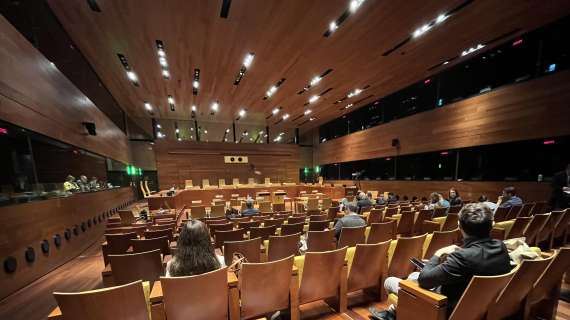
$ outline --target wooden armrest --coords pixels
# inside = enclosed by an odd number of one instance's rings
[[[402,280],[400,283],[400,289],[405,291],[410,294],[423,300],[435,305],[440,306],[447,304],[447,297],[432,291],[419,287],[419,284],[413,281],[407,280]]]
[[[112,275],[112,271],[111,266],[110,264],[107,264],[102,272],[102,276],[108,276]]]
[[[107,241],[105,241],[101,243],[101,246],[104,247],[108,246],[108,245]]]
[[[161,303],[163,300],[163,294],[162,290],[161,283],[160,281],[155,281],[150,294],[149,299],[151,303]]]
[[[59,307],[56,307],[56,308],[52,310],[48,316],[48,320],[63,320],[63,316]]]
[[[298,275],[298,271],[299,271],[297,267],[294,265],[293,264],[292,271],[292,275],[294,276]]]
[[[438,222],[429,220],[425,220],[424,223],[425,224],[437,225],[438,227],[440,224]]]
[[[229,271],[227,274],[228,278],[228,287],[237,287],[239,282],[237,277],[234,272]]]

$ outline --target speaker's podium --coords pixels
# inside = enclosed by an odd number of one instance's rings
[[[284,204],[285,202],[285,197],[287,194],[285,191],[281,190],[277,190],[272,193],[272,202],[275,204]]]
[[[260,191],[256,193],[256,200],[260,200],[267,201],[272,199],[270,199],[271,193],[269,191]]]

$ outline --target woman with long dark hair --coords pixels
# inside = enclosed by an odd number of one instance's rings
[[[454,188],[450,188],[449,192],[449,196],[448,200],[451,206],[462,206],[463,204],[463,202],[458,191]]]
[[[177,243],[177,249],[175,254],[171,261],[169,261],[166,267],[166,276],[169,277],[197,275],[219,269],[223,266],[223,258],[218,258],[211,242],[209,231],[206,225],[202,222],[198,220],[192,220],[183,225]]]

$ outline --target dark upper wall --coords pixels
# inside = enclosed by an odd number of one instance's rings
[[[392,138],[398,138],[401,144],[400,155],[468,147],[489,144],[565,135],[570,133],[570,71],[565,71],[554,75],[518,84],[510,85],[489,93],[480,95],[448,105],[442,108],[422,113],[338,138],[321,144],[314,144],[315,160],[317,164],[324,164],[376,158],[396,155],[396,149],[391,146]]]
[[[80,91],[19,33],[4,17],[0,17],[0,42],[2,46],[0,52],[0,119],[13,123],[53,138],[120,161],[129,162],[130,158],[127,136]],[[95,122],[97,129],[97,136],[89,136],[85,134],[85,130],[81,123],[85,122]]]

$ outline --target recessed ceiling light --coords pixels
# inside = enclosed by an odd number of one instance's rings
[[[126,73],[128,78],[130,78],[128,79],[134,82],[137,82],[138,80],[138,78],[136,74],[132,71],[128,71]]]
[[[170,95],[169,94],[167,101],[168,99],[168,103],[170,104],[174,104],[175,102],[174,103],[174,98]]]
[[[312,103],[316,102],[319,98],[319,96],[315,95],[314,94],[311,98],[310,96],[309,103]]]
[[[320,76],[316,76],[310,81],[310,85],[313,86],[314,86],[319,83],[322,79]]]
[[[194,131],[194,128],[192,127],[189,129],[192,131]]]
[[[148,111],[152,111],[152,107],[150,103],[149,102],[145,102],[144,105],[146,110]]]
[[[313,110],[309,109],[305,111],[304,114],[305,115],[309,115],[312,111]]]
[[[117,55],[120,61],[120,62],[125,70],[127,77],[135,86],[139,86],[138,82],[138,78],[137,76],[128,63],[127,58],[122,54],[118,53]]]
[[[440,14],[436,19],[436,23],[440,23],[444,21],[448,18],[448,16],[444,14]]]
[[[160,58],[161,57],[165,57],[165,51],[163,49],[159,48],[157,51],[157,52]]]
[[[191,106],[191,111],[195,111],[193,112],[197,111],[197,107],[194,105]]]
[[[481,49],[485,47],[485,45],[479,44],[475,47],[472,47],[468,49],[463,51],[461,54],[461,56],[465,56]]]
[[[157,123],[156,128],[161,129],[162,128],[160,124],[158,124]]]
[[[217,112],[219,109],[219,104],[216,100],[216,102],[213,102],[211,106],[211,110],[215,112]]]
[[[247,69],[250,66],[253,61],[255,54],[253,53],[248,53],[244,59],[243,63],[243,67],[244,65]]]
[[[334,32],[337,28],[338,30],[338,26],[336,22],[337,21],[333,21],[331,22],[330,22],[329,26],[329,30],[330,32]]]
[[[159,57],[159,62],[162,67],[167,67],[168,65],[168,64],[165,57]]]
[[[282,118],[283,120],[287,120],[288,119],[290,115],[287,113],[288,114],[284,114]]]
[[[241,109],[238,113],[238,114],[240,117],[244,117],[246,115],[246,111],[245,109]]]
[[[267,98],[268,97],[270,97],[277,91],[277,87],[276,86],[272,86],[266,93]]]
[[[231,132],[230,131],[230,129],[228,128],[224,131],[227,133]]]
[[[314,117],[312,117],[308,120],[313,121],[317,119]]]
[[[208,133],[207,129],[205,129],[204,132],[206,135]]]
[[[280,112],[280,108],[275,108],[272,110],[272,114],[275,115],[279,113]]]
[[[363,0],[352,0],[350,3],[349,8],[350,12],[354,13],[362,4],[365,1]]]
[[[163,70],[162,73],[163,77],[166,78],[170,78],[170,74],[168,70]]]
[[[175,131],[176,133],[180,133],[180,129],[178,128],[176,128]]]

